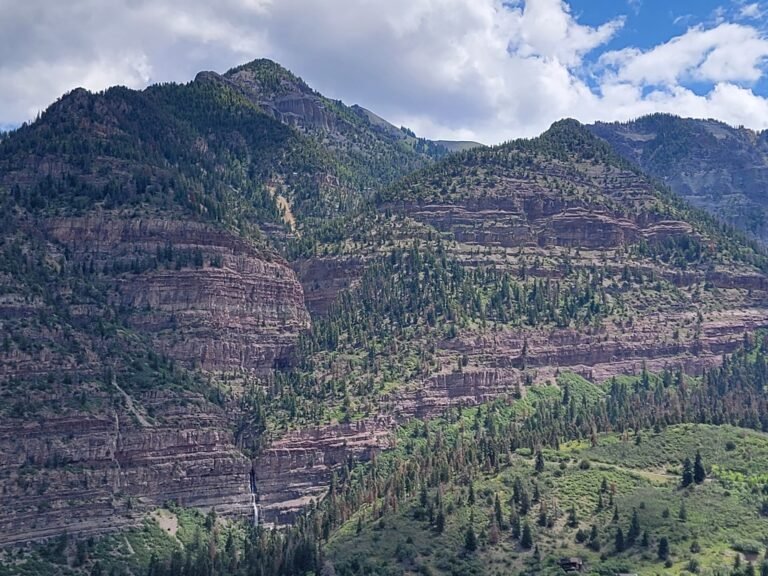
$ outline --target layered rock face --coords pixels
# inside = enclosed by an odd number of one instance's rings
[[[450,235],[460,243],[504,247],[537,246],[542,248],[561,247],[604,250],[632,244],[642,240],[658,242],[668,238],[693,234],[693,228],[689,223],[646,212],[631,212],[628,208],[634,203],[652,202],[654,198],[649,184],[640,176],[629,171],[592,169],[573,185],[574,173],[554,163],[534,178],[515,170],[490,171],[476,178],[479,189],[459,188],[450,201],[432,196],[389,204],[387,208],[398,211]],[[574,188],[564,193],[563,188],[566,184]]]
[[[151,393],[136,399],[124,395],[116,381],[111,394],[90,400],[102,403],[103,409],[95,413],[84,412],[30,421],[4,419],[0,429],[0,511],[0,546],[55,536],[65,532],[74,535],[96,535],[138,522],[147,510],[173,500],[181,505],[211,508],[225,514],[247,515],[250,505],[250,492],[248,484],[249,461],[235,448],[227,417],[222,409],[211,405],[199,397]]]
[[[247,242],[234,235],[201,223],[148,219],[128,220],[113,215],[49,220],[43,224],[51,238],[65,247],[72,256],[114,276],[113,292],[110,297],[116,307],[125,312],[128,324],[142,333],[151,335],[157,350],[190,367],[197,366],[210,371],[269,371],[280,358],[284,357],[300,331],[308,327],[308,315],[304,306],[302,289],[292,270],[278,258],[266,252],[260,252]],[[135,261],[147,262],[148,270],[138,273],[114,273],[116,263],[130,269]]]
[[[341,292],[350,288],[364,271],[365,259],[361,257],[353,256],[340,258],[326,257],[320,257],[307,259],[295,262],[292,265],[303,287],[305,302],[308,310],[313,316],[326,314]]]
[[[34,233],[46,239],[48,259],[62,262],[62,274],[84,270],[83,278],[93,283],[94,297],[67,306],[68,325],[36,329],[28,324],[40,316],[58,314],[44,301],[6,292],[3,299],[6,320],[13,321],[13,342],[2,356],[3,399],[7,402],[0,426],[0,546],[62,534],[96,534],[139,521],[146,510],[172,500],[186,506],[213,508],[224,514],[246,516],[250,513],[249,460],[235,447],[233,413],[192,391],[170,387],[155,374],[148,375],[141,387],[124,380],[123,356],[106,353],[98,327],[115,314],[126,328],[142,340],[125,339],[129,355],[141,359],[146,345],[173,364],[213,372],[265,374],[286,361],[299,333],[308,327],[309,318],[296,274],[274,253],[223,230],[200,222],[149,217],[133,219],[119,213],[101,212],[79,217],[37,219]],[[66,349],[68,337],[83,350],[74,354]],[[62,280],[57,298],[72,300]],[[35,338],[36,346],[22,349],[20,343],[29,336]],[[23,394],[14,393],[14,386],[27,388]],[[112,369],[115,375],[110,382],[105,375]]]
[[[368,419],[349,424],[336,424],[293,432],[275,442],[262,454],[253,463],[260,506],[267,522],[279,524],[289,523],[297,512],[309,504],[312,499],[320,499],[325,496],[332,470],[348,462],[368,461],[379,451],[392,447],[392,433],[398,421],[388,416]]]

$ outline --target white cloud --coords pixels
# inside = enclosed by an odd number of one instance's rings
[[[596,66],[592,57],[622,31],[623,17],[594,26],[582,25],[563,0],[221,0],[214,3],[203,0],[71,0],[64,4],[43,0],[0,0],[0,123],[23,121],[64,92],[80,84],[95,90],[116,83],[140,87],[151,81],[188,80],[200,69],[224,70],[256,57],[271,57],[293,70],[320,91],[350,103],[360,103],[397,124],[404,124],[429,137],[475,138],[488,143],[538,133],[559,117],[572,116],[584,121],[624,119],[659,110],[688,115],[713,117],[758,128],[768,127],[768,104],[748,87],[763,76],[763,62],[768,54],[768,42],[755,26],[724,21],[693,27],[679,37],[645,51],[630,47],[601,55]],[[686,87],[693,82],[710,84],[710,90],[698,94]],[[757,10],[749,4],[738,4],[744,19]],[[628,0],[627,8],[640,8],[638,0]]]
[[[723,23],[713,28],[696,27],[689,29],[686,33],[647,51],[641,51],[635,48],[628,48],[603,54],[600,59],[602,64],[613,69],[617,80],[641,84],[673,84],[688,80],[693,80],[716,83],[725,81],[738,82],[753,82],[761,78],[763,61],[768,55],[768,41],[753,27],[736,24]]]
[[[761,19],[765,15],[765,11],[759,2],[752,3],[744,4],[740,6],[738,16],[742,19],[756,20]]]

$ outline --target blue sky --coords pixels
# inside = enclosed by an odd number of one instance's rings
[[[621,30],[599,50],[589,55],[587,60],[594,63],[604,51],[619,50],[628,46],[646,50],[685,34],[691,27],[714,27],[723,22],[745,23],[765,32],[768,15],[768,2],[726,0],[569,0],[570,9],[580,23],[595,26],[616,18],[624,18],[625,22]],[[743,83],[762,96],[768,94],[768,80]],[[712,84],[692,81],[685,84],[698,94],[703,94],[711,90]]]
[[[725,0],[643,0],[632,1],[611,0],[569,0],[570,9],[580,23],[595,26],[617,17],[624,16],[627,20],[623,29],[613,40],[605,45],[605,49],[617,49],[629,45],[647,49],[685,32],[688,27],[699,24],[715,24],[719,18],[730,16],[730,20],[736,20],[742,8],[754,2],[736,2]]]
[[[79,86],[98,91],[116,83],[139,89],[157,81],[190,81],[199,70],[223,71],[255,58],[269,57],[283,64],[325,95],[369,108],[395,124],[409,126],[419,134],[433,138],[473,139],[488,143],[537,134],[562,117],[574,117],[582,121],[624,120],[659,111],[694,117],[710,117],[756,129],[768,129],[768,37],[766,26],[767,0],[217,0],[71,0],[53,3],[48,0],[0,0],[0,127],[29,120],[65,92]]]

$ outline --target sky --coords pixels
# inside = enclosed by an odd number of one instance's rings
[[[404,125],[429,138],[468,139],[490,144],[538,134],[559,118],[572,117],[584,122],[627,120],[660,110],[688,117],[714,118],[755,129],[768,129],[768,0],[215,0],[23,0],[0,0],[0,129],[30,120],[64,93],[80,85],[94,91],[118,84],[140,89],[154,82],[189,81],[201,70],[223,71],[256,58],[273,58],[327,96],[368,108],[397,125]]]

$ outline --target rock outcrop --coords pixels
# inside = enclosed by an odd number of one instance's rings
[[[0,545],[62,534],[96,534],[139,521],[145,511],[169,501],[240,516],[250,513],[249,460],[235,445],[233,412],[167,378],[167,365],[218,373],[266,374],[288,361],[298,334],[310,324],[301,287],[292,269],[272,252],[223,229],[190,220],[166,220],[154,217],[130,218],[119,212],[101,212],[79,217],[40,218],[26,233],[46,240],[47,257],[58,264],[63,280],[48,300],[29,298],[35,287],[22,283],[4,295],[2,303],[11,336],[0,359],[4,405],[0,422]],[[162,359],[160,372],[149,372],[139,384],[123,375],[138,370],[147,349]],[[119,345],[137,348],[113,352],[102,325],[119,321],[126,336]],[[50,316],[49,329],[35,319]],[[79,286],[77,296],[69,293],[69,285]],[[94,293],[86,298],[82,285]],[[34,346],[23,344],[34,337]]]
[[[289,523],[296,513],[315,499],[324,497],[333,470],[344,464],[370,460],[379,451],[392,447],[394,429],[398,421],[391,417],[379,417],[348,424],[339,424],[316,427],[290,433],[274,443],[253,462],[260,504],[264,512],[265,521],[277,524]]]
[[[55,536],[65,532],[74,535],[96,535],[139,522],[147,510],[173,500],[181,505],[215,509],[222,514],[246,515],[251,507],[248,477],[250,461],[235,448],[230,423],[224,411],[199,397],[154,392],[139,398],[127,397],[117,382],[110,394],[88,400],[104,407],[96,413],[83,412],[31,421],[4,419],[0,429],[0,546]]]
[[[138,259],[147,262],[148,271],[113,274],[113,290],[110,297],[114,305],[125,312],[128,325],[151,336],[157,350],[185,365],[211,371],[241,370],[267,372],[286,355],[300,332],[308,327],[309,319],[304,304],[301,286],[292,270],[279,258],[268,252],[259,250],[235,235],[201,223],[160,220],[156,218],[129,220],[115,215],[51,220],[42,223],[48,234],[74,257],[110,274],[116,263],[128,269]]]

